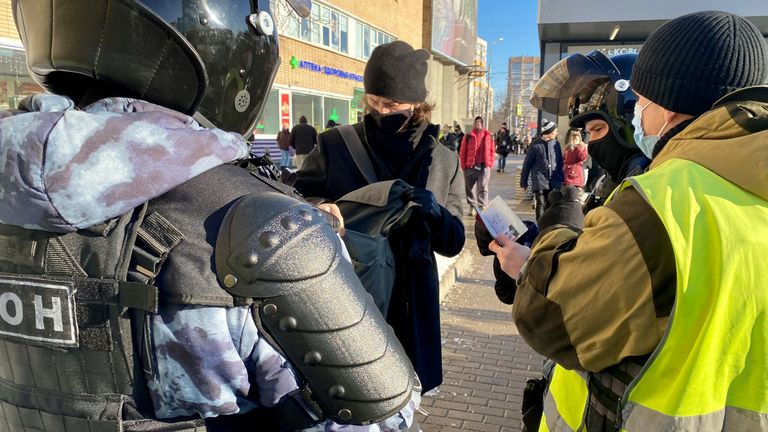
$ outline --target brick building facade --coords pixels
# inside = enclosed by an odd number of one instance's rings
[[[340,124],[354,124],[362,118],[363,75],[366,62],[371,52],[377,45],[399,39],[407,42],[417,48],[422,48],[422,30],[423,0],[382,0],[374,2],[363,0],[313,0],[312,15],[306,19],[299,18],[283,1],[272,0],[274,18],[280,35],[280,53],[282,62],[256,130],[256,138],[267,139],[273,138],[282,124],[295,125],[301,116],[306,116],[310,124],[321,132],[330,119]]]

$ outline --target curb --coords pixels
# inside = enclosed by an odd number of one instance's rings
[[[472,246],[468,247],[466,245],[459,254],[457,258],[449,267],[442,276],[439,282],[439,300],[441,303],[453,288],[457,279],[464,270],[471,259],[474,249]]]

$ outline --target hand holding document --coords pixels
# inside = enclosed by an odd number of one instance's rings
[[[485,226],[493,238],[498,238],[498,236],[503,234],[511,240],[515,240],[527,231],[527,227],[522,221],[506,203],[500,196],[496,196],[484,210],[476,209],[479,216]]]

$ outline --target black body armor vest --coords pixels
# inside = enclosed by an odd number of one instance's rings
[[[229,293],[218,279],[213,255],[220,229],[228,210],[246,195],[286,192],[280,185],[267,182],[234,165],[223,165],[206,172],[132,212],[98,226],[64,235],[0,225],[0,416],[0,431],[187,431],[244,430],[244,425],[261,430],[279,430],[273,416],[294,417],[292,409],[279,406],[275,411],[255,410],[246,414],[206,420],[200,418],[156,420],[146,386],[146,377],[153,375],[149,317],[165,304],[218,306],[229,307],[253,303],[257,319],[259,300]],[[316,410],[314,418],[288,420],[289,427],[306,427],[308,421],[337,416],[335,401],[325,400],[321,390],[312,386],[325,379],[308,379],[299,397]],[[404,371],[397,372],[393,381],[400,389],[388,391],[385,408],[368,410],[371,421],[393,414],[408,402],[413,384],[396,378],[413,373],[406,361]],[[293,364],[300,360],[300,347],[281,343],[282,337],[260,327]],[[387,339],[389,361],[406,357],[398,343]],[[298,368],[307,377],[315,372],[304,366]],[[375,394],[362,397],[376,407]],[[366,417],[364,409],[354,413]],[[332,387],[347,383],[329,382]],[[358,394],[350,394],[360,404]]]

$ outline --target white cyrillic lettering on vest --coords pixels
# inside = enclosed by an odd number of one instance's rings
[[[19,325],[22,321],[23,317],[22,302],[18,295],[10,292],[7,292],[0,295],[0,318],[7,323],[11,325]],[[9,303],[14,303],[14,315],[11,315],[9,309]]]
[[[45,308],[42,303],[42,296],[38,295],[34,295],[34,301],[36,328],[39,330],[45,330],[44,318],[52,318],[54,325],[54,329],[57,333],[63,331],[61,300],[57,297],[51,297],[51,308]]]

